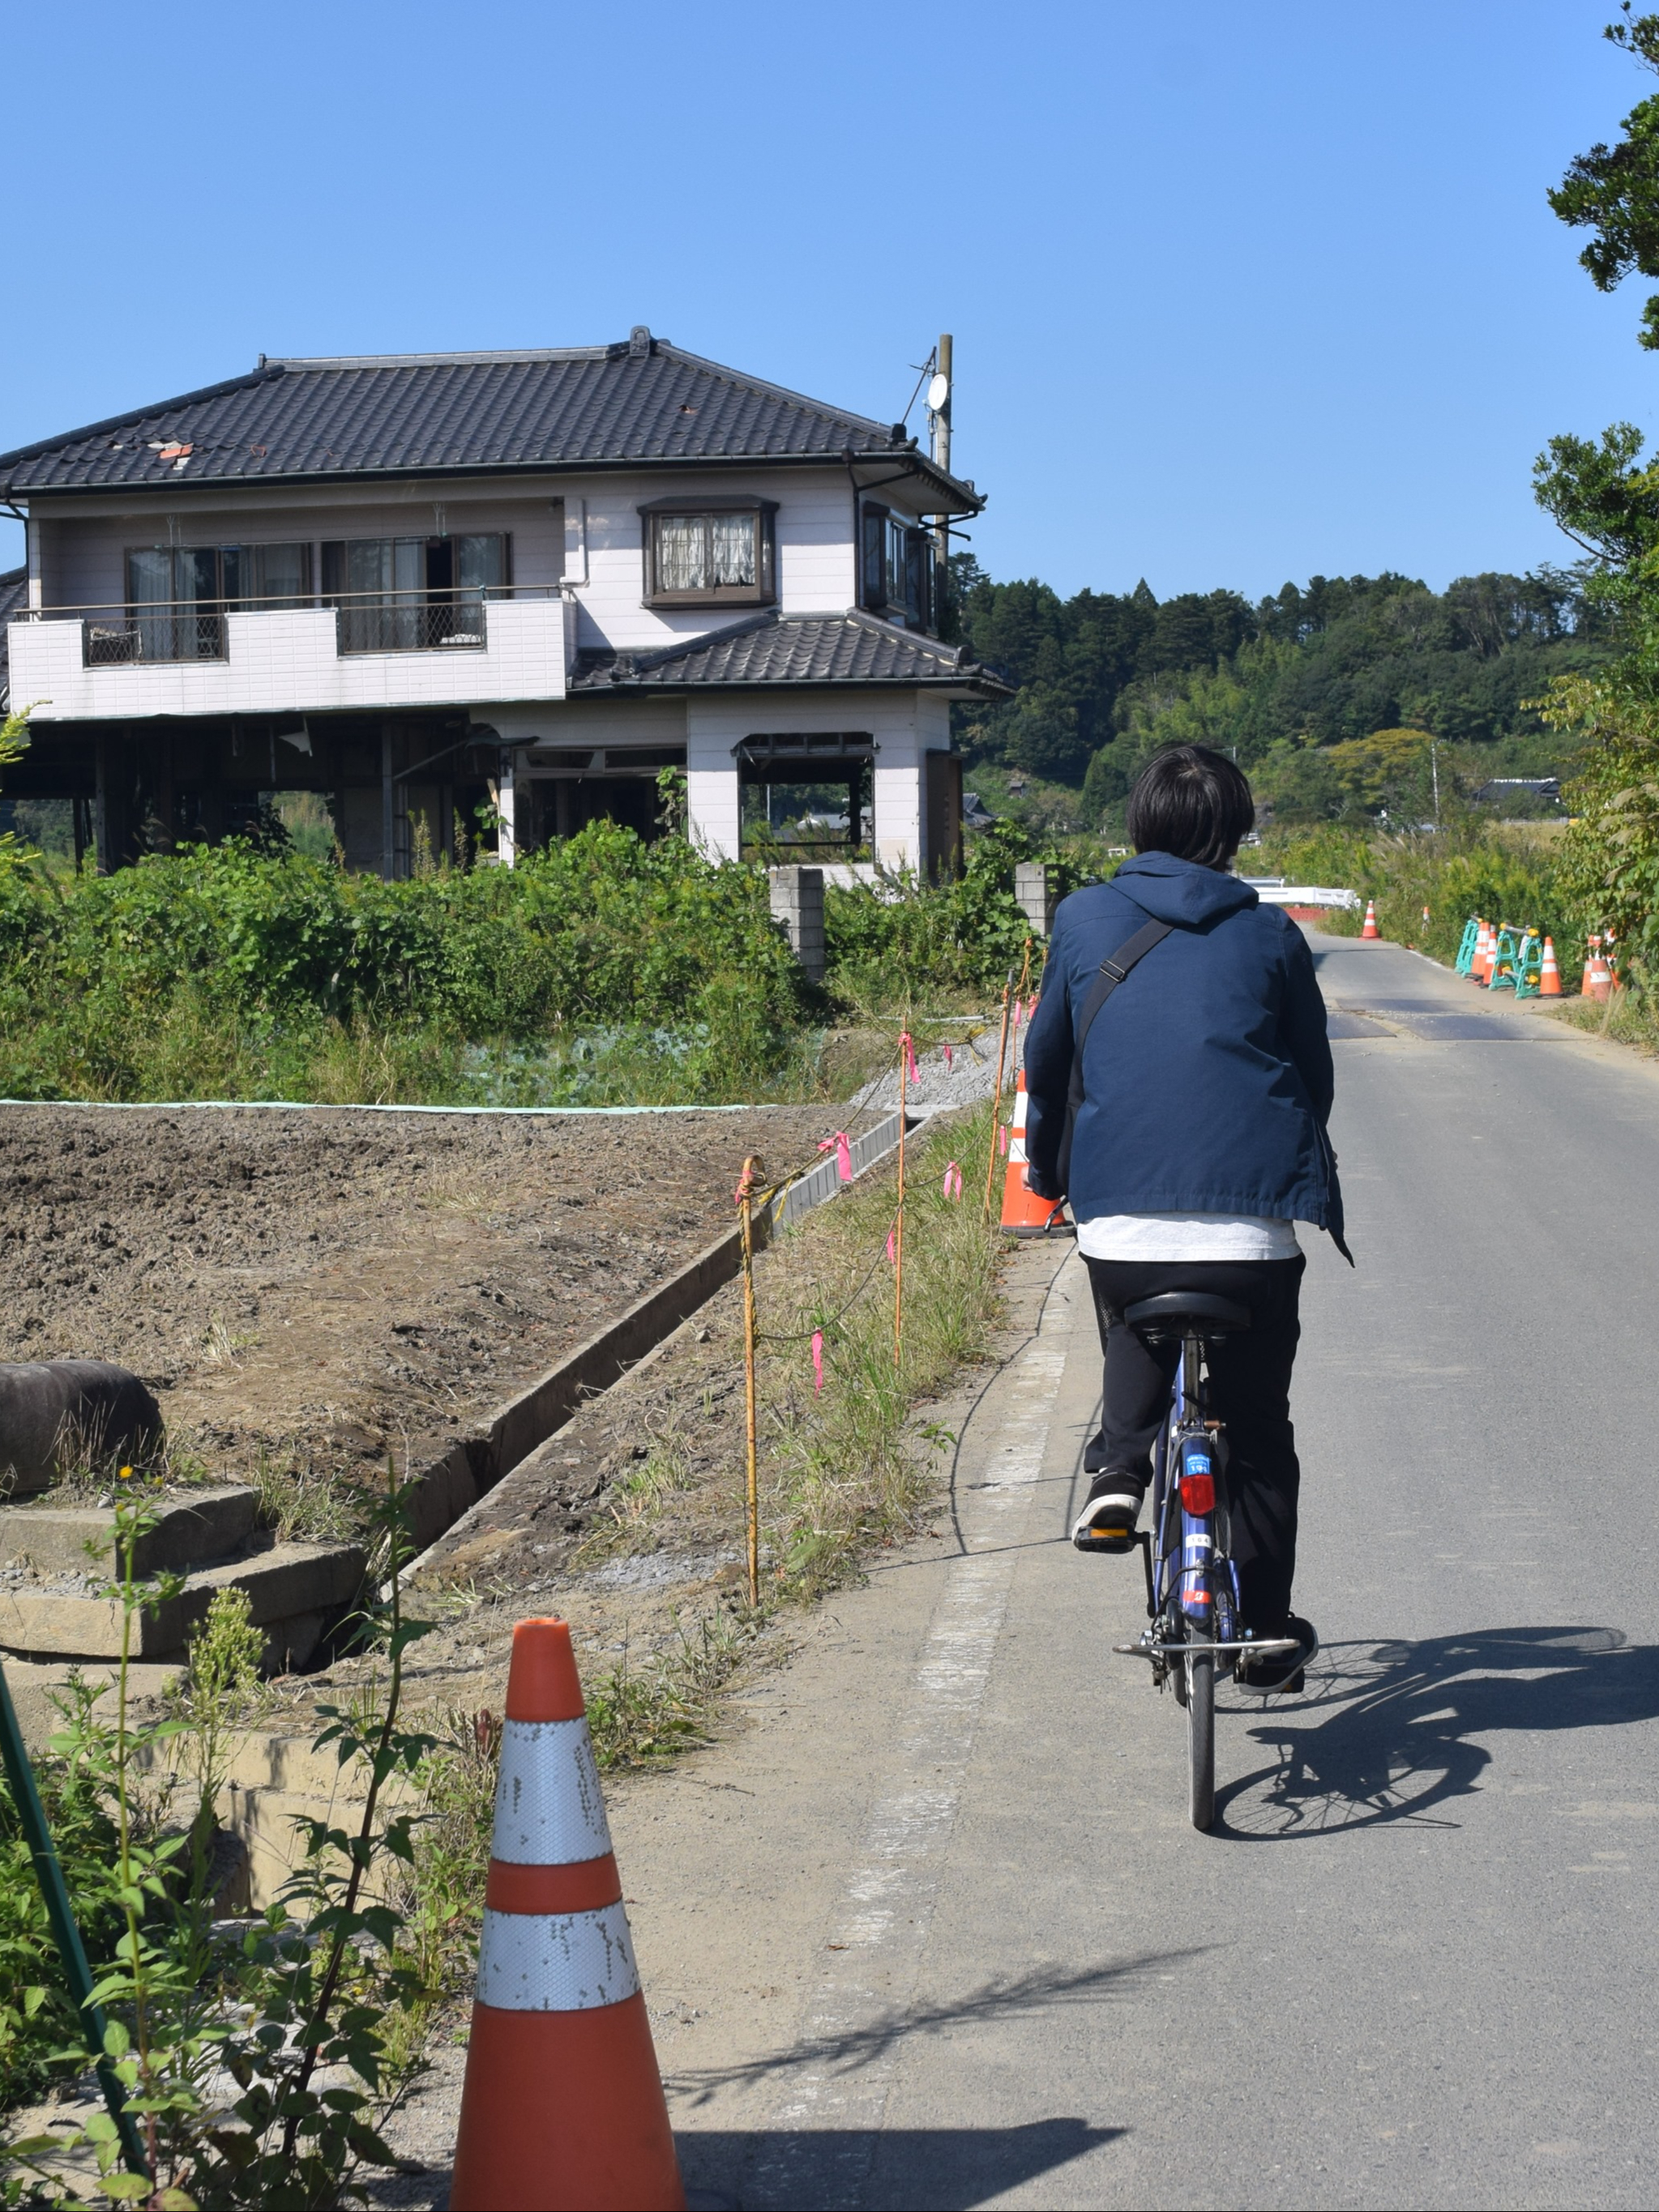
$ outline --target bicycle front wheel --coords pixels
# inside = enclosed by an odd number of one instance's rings
[[[1189,1814],[1194,1827],[1206,1832],[1212,1825],[1214,1809],[1214,1699],[1216,1658],[1204,1643],[1190,1642],[1181,1662],[1184,1672],[1189,1768]]]

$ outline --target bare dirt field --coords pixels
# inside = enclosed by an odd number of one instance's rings
[[[525,1387],[598,1328],[676,1270],[733,1220],[731,1194],[745,1154],[757,1153],[775,1175],[800,1165],[848,1109],[831,1107],[561,1117],[164,1109],[114,1111],[30,1104],[0,1110],[0,1359],[101,1357],[131,1367],[156,1392],[172,1434],[188,1437],[216,1475],[246,1469],[264,1454],[319,1473],[350,1474],[395,1448],[417,1466]]]

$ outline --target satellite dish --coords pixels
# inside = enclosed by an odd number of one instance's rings
[[[936,415],[943,412],[948,404],[951,390],[950,380],[941,371],[933,377],[927,387],[927,404],[929,410]]]

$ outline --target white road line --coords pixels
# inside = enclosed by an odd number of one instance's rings
[[[832,2167],[821,2155],[812,2160],[813,2198],[841,2205],[854,2202],[871,2152],[863,2135],[880,2129],[908,2004],[915,1986],[1018,1555],[1012,1543],[1036,1495],[1066,1352],[1064,1304],[1050,1313],[1048,1334],[1033,1340],[995,1388],[1000,1425],[984,1458],[985,1480],[972,1494],[970,1551],[950,1565],[912,1680],[899,1749],[903,1772],[872,1807],[829,1939],[828,1962],[803,2010],[796,2042],[806,2051],[772,2118],[772,2133],[833,2129],[847,2135]],[[757,2159],[752,2175],[761,2201],[804,2205],[806,2179],[786,2144]]]

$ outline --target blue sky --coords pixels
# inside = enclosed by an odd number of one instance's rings
[[[1254,595],[1310,574],[1401,568],[1428,580],[1568,557],[1529,494],[1529,464],[1552,432],[1653,418],[1659,363],[1633,340],[1644,285],[1598,295],[1543,197],[1572,155],[1616,128],[1650,82],[1597,35],[1614,0],[1188,0],[1188,3],[793,5],[395,4],[128,7],[84,4],[13,17],[6,46],[13,188],[0,442],[9,447],[240,371],[258,356],[595,343],[641,322],[690,349],[890,420],[938,331],[957,337],[956,465],[991,495],[973,548],[994,574],[1125,591],[1143,574],[1160,596],[1226,583]]]

